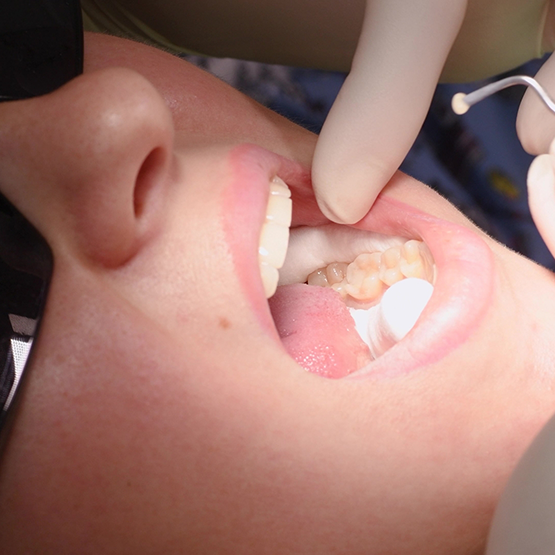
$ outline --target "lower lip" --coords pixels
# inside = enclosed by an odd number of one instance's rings
[[[349,378],[362,378],[370,376],[393,376],[407,373],[439,361],[467,340],[481,323],[490,305],[494,284],[494,264],[492,252],[479,235],[465,227],[431,216],[393,199],[382,197],[375,205],[368,217],[358,224],[358,228],[394,235],[420,236],[429,247],[435,259],[437,274],[434,292],[419,321],[406,338],[368,366],[350,375]]]

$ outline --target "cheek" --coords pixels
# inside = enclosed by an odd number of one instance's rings
[[[130,314],[125,304],[105,299],[94,290],[94,299],[85,294],[73,304],[72,310],[55,309],[50,312],[40,342],[39,349],[0,477],[0,506],[3,514],[10,514],[20,542],[27,534],[41,550],[41,541],[58,546],[57,553],[80,552],[79,543],[90,536],[92,550],[103,551],[103,541],[121,553],[130,545],[149,546],[157,552],[167,552],[156,531],[185,546],[195,534],[190,528],[209,526],[202,516],[224,508],[231,495],[239,461],[241,473],[252,467],[244,456],[246,437],[251,433],[239,393],[228,380],[225,391],[215,378],[217,372],[194,355],[186,363],[187,355],[154,326],[142,326],[141,314]],[[53,306],[60,307],[61,291],[53,291]]]
[[[300,372],[289,372],[285,358],[278,359],[275,351],[242,352],[240,357],[219,357],[205,354],[213,343],[177,346],[174,338],[114,297],[82,286],[69,311],[62,309],[62,296],[71,292],[71,280],[54,292],[59,310],[52,310],[40,344],[42,350],[27,391],[0,487],[0,505],[25,535],[56,546],[58,553],[78,552],[84,537],[98,553],[109,545],[121,551],[136,545],[136,551],[169,552],[171,544],[192,552],[199,540],[206,552],[218,552],[234,544],[234,553],[262,552],[273,546],[284,552],[294,552],[301,544],[316,554],[331,545],[341,549],[349,538],[350,553],[365,553],[372,541],[387,545],[401,520],[412,534],[420,533],[419,523],[428,519],[426,529],[436,534],[435,525],[443,520],[423,513],[423,506],[456,522],[460,517],[460,502],[473,509],[480,505],[455,467],[470,468],[457,454],[463,418],[444,418],[440,427],[434,409],[445,415],[445,409],[432,394],[420,395],[398,386],[396,397],[384,390],[389,404],[356,385],[341,385]],[[15,509],[5,499],[20,499]],[[413,400],[399,405],[393,398]]]
[[[130,545],[150,552],[168,552],[171,544],[193,552],[200,540],[206,552],[216,552],[234,544],[236,553],[263,552],[271,545],[292,553],[302,545],[315,554],[332,546],[341,550],[349,537],[349,553],[366,553],[373,540],[383,547],[397,537],[399,524],[423,545],[429,545],[430,535],[446,543],[453,526],[477,530],[472,539],[485,533],[487,517],[528,431],[525,415],[516,423],[505,406],[491,412],[490,388],[461,372],[453,381],[447,366],[408,379],[362,384],[333,382],[303,373],[258,328],[249,311],[233,298],[239,289],[225,245],[211,244],[214,256],[204,257],[201,236],[187,254],[206,261],[204,270],[212,279],[187,288],[180,314],[189,322],[186,335],[167,316],[176,298],[161,312],[156,290],[144,285],[143,293],[156,302],[140,310],[102,281],[76,269],[59,266],[35,364],[0,479],[0,513],[10,515],[23,537],[37,538],[37,529],[59,553],[80,551],[84,537],[98,553],[109,544],[123,553]],[[191,212],[186,229],[197,229]],[[463,360],[450,361],[454,368],[465,368]],[[219,262],[222,279],[213,278]],[[177,252],[190,243],[176,244]]]

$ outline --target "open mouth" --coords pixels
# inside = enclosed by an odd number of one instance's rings
[[[292,358],[307,371],[330,378],[360,377],[379,374],[395,375],[434,363],[465,342],[478,326],[487,310],[493,287],[493,255],[483,239],[470,228],[432,216],[382,194],[368,215],[355,226],[349,227],[328,223],[319,212],[305,177],[299,180],[289,166],[283,173],[270,164],[264,179],[270,190],[260,234],[258,259],[260,274],[276,330],[284,347]],[[412,181],[411,186],[425,186]]]

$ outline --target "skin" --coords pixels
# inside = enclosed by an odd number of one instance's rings
[[[2,189],[48,240],[55,254],[55,273],[35,356],[0,465],[0,544],[8,554],[133,553],[279,554],[284,553],[480,554],[495,504],[518,458],[555,408],[554,371],[550,342],[555,330],[555,283],[551,273],[511,252],[481,233],[447,202],[419,182],[397,173],[383,195],[470,229],[485,242],[494,262],[494,286],[486,314],[463,343],[432,364],[407,373],[356,380],[330,380],[304,372],[288,357],[250,299],[237,270],[237,250],[253,263],[266,197],[245,184],[243,199],[248,230],[230,252],[232,232],[226,225],[234,163],[260,150],[236,145],[248,141],[288,157],[300,171],[283,170],[285,181],[295,181],[294,172],[308,175],[316,137],[259,106],[196,68],[145,46],[104,36],[86,37],[86,73],[49,96],[0,105],[0,181]],[[308,188],[296,196],[295,225],[304,222],[315,202]],[[250,290],[263,288],[253,279]],[[326,221],[314,215],[312,224]]]

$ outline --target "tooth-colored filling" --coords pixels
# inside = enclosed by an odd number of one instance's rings
[[[289,238],[289,227],[291,223],[292,209],[291,193],[286,184],[276,176],[270,183],[270,193],[267,206],[265,221],[262,226],[259,243],[259,266],[266,297],[270,297],[275,293],[279,278],[279,271],[285,260]]]
[[[330,287],[338,292],[348,305],[359,308],[372,306],[378,302],[387,288],[396,283],[406,278],[420,278],[432,283],[434,279],[434,267],[433,258],[428,248],[422,241],[414,240],[408,240],[401,245],[392,246],[383,252],[378,251],[359,254],[352,263],[340,262],[334,262],[316,270],[309,274],[307,280],[307,284],[325,287]]]

